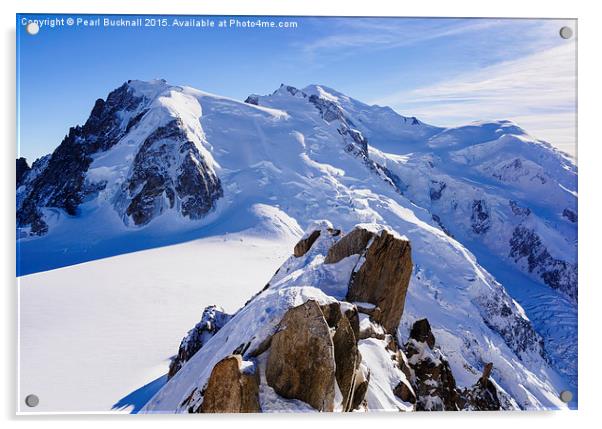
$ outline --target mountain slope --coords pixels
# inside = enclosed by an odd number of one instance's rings
[[[415,266],[398,335],[406,339],[413,321],[427,317],[461,387],[472,385],[484,362],[494,362],[496,380],[522,409],[562,407],[556,393],[575,382],[557,375],[544,342],[523,310],[468,249],[483,249],[483,260],[501,260],[518,273],[530,275],[532,280],[555,288],[576,301],[576,252],[559,252],[565,242],[574,246],[576,226],[563,214],[565,208],[576,214],[576,198],[569,190],[577,169],[545,145],[530,141],[518,127],[508,123],[477,125],[478,140],[473,131],[442,130],[377,106],[369,106],[317,85],[300,90],[284,85],[269,96],[250,96],[245,103],[185,87],[171,86],[162,81],[146,82],[131,81],[118,90],[118,94],[95,107],[89,126],[75,130],[51,156],[39,160],[23,177],[17,191],[19,270],[23,274],[201,237],[218,236],[250,230],[258,234],[300,234],[289,219],[306,228],[314,219],[328,219],[346,232],[359,223],[382,224],[411,240]],[[515,141],[521,140],[521,163],[508,169],[498,158]],[[539,179],[550,199],[532,205],[526,180]],[[510,239],[518,226],[534,232],[528,243],[519,243],[513,256]],[[62,154],[79,143],[76,161]],[[494,151],[474,144],[497,140]],[[551,176],[547,177],[526,161],[542,166]],[[64,184],[56,172],[67,167]]]

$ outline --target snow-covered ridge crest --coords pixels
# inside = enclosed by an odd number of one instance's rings
[[[411,308],[409,317],[403,316],[405,323],[413,324],[407,345],[400,348],[408,337],[400,331],[392,334],[382,327],[387,310],[376,305],[380,298],[368,303],[354,300],[350,294],[357,275],[357,264],[363,258],[366,264],[374,263],[368,249],[376,244],[370,237],[386,235],[386,229],[373,225],[365,230],[361,225],[346,233],[337,229],[328,221],[315,221],[295,247],[295,254],[286,261],[264,288],[240,309],[185,362],[173,377],[146,405],[143,412],[242,412],[315,411],[348,411],[356,408],[365,411],[406,411],[429,409],[497,409],[562,407],[558,401],[548,402],[555,394],[548,378],[553,373],[541,357],[533,356],[529,366],[539,370],[532,372],[498,337],[486,328],[471,327],[471,332],[476,335],[459,347],[448,339],[455,326],[438,326],[431,331],[427,321],[413,322],[417,308]],[[302,382],[303,388],[295,388],[270,377],[275,356],[280,353],[275,338],[283,331],[295,339],[292,311],[315,303],[320,307],[324,326],[330,326],[335,356],[339,353],[357,355],[359,360],[348,374],[356,374],[347,378],[337,373],[334,388],[320,379],[309,378]],[[258,396],[253,409],[230,409],[231,404],[217,403],[212,398],[210,407],[204,401],[215,383],[230,383],[229,378],[212,370],[231,354],[238,355],[247,371],[256,377],[257,387],[243,394]],[[412,280],[394,293],[406,293],[403,288],[413,290],[413,296],[424,295],[425,289],[415,280],[420,280],[419,274],[413,270]],[[450,375],[440,379],[430,379],[422,365],[438,365]],[[281,371],[294,373],[297,365],[305,365],[304,360],[296,361],[279,356],[277,361],[285,366]],[[341,320],[352,328],[346,335],[355,338],[356,345],[337,346],[343,335]],[[492,391],[496,400],[485,404],[474,399],[474,395],[480,395],[484,385]],[[314,389],[323,393],[331,405],[312,401]],[[517,311],[508,306],[506,312],[496,313],[499,318],[508,320],[508,314]],[[489,384],[491,368],[485,370],[482,365],[494,358],[492,380]],[[380,263],[392,264],[396,258],[388,249],[389,256]],[[425,306],[423,316],[434,316],[432,308]],[[387,292],[381,299],[393,300],[394,296]],[[536,384],[525,383],[530,378],[538,379]],[[392,242],[407,241],[394,236]],[[318,326],[312,324],[312,332],[318,332]],[[485,375],[483,381],[478,381],[482,371]],[[353,392],[348,402],[346,392]],[[426,332],[422,327],[425,322],[428,327]],[[297,350],[295,356],[305,356]],[[289,320],[283,327],[281,320]]]

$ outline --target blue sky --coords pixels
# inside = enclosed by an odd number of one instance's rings
[[[565,41],[557,35],[562,25],[576,26],[574,21],[537,20],[374,18],[262,18],[275,21],[295,21],[298,28],[231,28],[118,27],[43,26],[35,37],[26,33],[21,19],[75,18],[79,15],[24,15],[17,18],[17,45],[19,128],[19,154],[31,160],[50,152],[58,145],[71,126],[85,122],[96,99],[103,98],[126,80],[162,78],[173,84],[190,86],[242,100],[250,93],[268,94],[284,83],[300,87],[313,83],[326,85],[365,102],[391,106],[402,114],[413,115],[436,125],[451,126],[464,124],[474,120],[513,119],[535,136],[546,140],[567,152],[575,154],[575,37]],[[177,17],[168,16],[169,25]],[[205,17],[219,22],[221,17]]]

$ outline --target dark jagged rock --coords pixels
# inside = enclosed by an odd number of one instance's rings
[[[254,365],[244,365],[240,355],[232,355],[223,359],[215,365],[212,371],[206,388],[203,397],[203,401],[199,411],[203,413],[255,413],[261,411],[259,401],[259,374]]]
[[[430,199],[433,201],[439,200],[441,198],[443,190],[447,187],[447,184],[444,182],[433,180],[431,180],[430,185],[431,183],[429,190]]]
[[[194,356],[209,339],[213,336],[230,320],[232,316],[224,312],[222,308],[212,305],[204,309],[201,320],[181,341],[177,355],[172,361],[169,368],[168,378],[173,377],[181,368],[184,364]]]
[[[26,159],[22,157],[16,159],[16,187],[18,188],[21,184],[22,181],[24,177],[31,169],[29,165],[28,164]]]
[[[493,363],[487,363],[484,367],[482,375],[472,387],[461,389],[457,386],[448,361],[435,344],[435,339],[427,319],[423,319],[414,323],[408,341],[405,346],[408,367],[411,374],[411,386],[415,393],[416,407],[417,411],[457,411],[461,410],[480,411],[488,411],[514,408],[511,400],[506,394],[499,390],[490,378],[493,367]],[[407,385],[399,384],[394,391],[398,397],[411,402],[413,392],[409,390]]]
[[[144,225],[168,208],[173,208],[178,201],[182,215],[194,219],[199,219],[213,209],[216,201],[223,193],[220,180],[210,168],[194,143],[189,140],[179,119],[175,119],[164,126],[158,128],[147,137],[134,159],[130,176],[124,185],[124,193],[129,197],[130,201],[125,210],[125,215],[133,220],[135,225]],[[173,177],[171,170],[175,166],[178,170],[177,177]]]
[[[573,223],[577,223],[578,218],[577,213],[576,213],[572,210],[568,208],[565,208],[563,211],[562,216],[569,220],[569,221]]]
[[[383,230],[379,234],[375,234],[370,244],[362,255],[361,266],[355,269],[350,281],[346,299],[351,302],[357,301],[370,303],[379,307],[382,312],[381,324],[389,332],[396,332],[402,315],[408,286],[413,267],[411,255],[411,249],[409,241],[398,238]],[[339,242],[346,240],[344,236]]]
[[[335,371],[334,348],[328,325],[318,304],[314,300],[309,300],[302,305],[289,309],[281,321],[277,332],[272,337],[266,368],[266,378],[268,385],[272,387],[276,393],[286,398],[302,400],[317,410],[322,411],[333,411],[335,390]]]
[[[429,323],[427,319],[422,319],[415,322],[412,326],[410,334],[410,338],[414,339],[419,342],[423,342],[427,344],[431,349],[435,347],[435,338],[433,334]]]
[[[394,394],[398,397],[404,401],[412,404],[416,404],[417,399],[415,394],[411,386],[407,380],[401,380],[398,384],[394,389]]]
[[[513,234],[510,240],[510,252],[509,256],[516,262],[525,262],[529,273],[533,273],[538,274],[547,285],[554,289],[557,289],[563,292],[576,302],[578,297],[577,286],[577,265],[568,263],[568,262],[554,258],[543,244],[537,233],[532,229],[519,225],[514,229]]]
[[[364,399],[369,387],[371,373],[370,373],[369,369],[366,375],[359,368],[356,373],[355,386],[352,403],[351,406],[351,410],[355,410],[364,404],[365,400]]]
[[[413,373],[413,386],[416,397],[416,410],[421,411],[455,411],[460,410],[459,400],[460,396],[449,364],[440,351],[435,346],[435,340],[427,320],[423,319],[415,323],[411,330],[410,337],[405,346],[405,351],[408,361]],[[399,386],[400,394],[403,387]]]
[[[491,226],[490,211],[485,201],[483,200],[474,200],[472,204],[471,222],[472,230],[477,234],[483,234],[487,232]]]

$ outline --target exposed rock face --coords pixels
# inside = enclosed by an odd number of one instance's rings
[[[191,357],[214,335],[230,320],[232,316],[225,313],[221,307],[213,305],[204,309],[201,320],[194,328],[190,330],[186,336],[182,340],[177,355],[171,362],[168,374],[168,378],[172,378]]]
[[[382,312],[381,323],[388,332],[395,333],[402,315],[408,286],[413,267],[411,256],[411,249],[409,241],[398,238],[384,230],[379,234],[375,236],[363,255],[364,260],[359,269],[355,271],[351,279],[346,299],[351,302],[357,301],[368,302],[378,306]],[[340,241],[346,240],[344,236]]]
[[[528,216],[531,214],[531,210],[527,207],[522,207],[515,201],[510,199],[509,204],[514,215],[518,216],[523,217],[523,218]]]
[[[483,318],[486,324],[504,338],[507,345],[522,359],[530,359],[530,356],[536,355],[545,356],[543,339],[534,329],[528,320],[516,314],[509,306],[514,304],[507,295],[497,294],[493,294],[488,296],[482,296],[475,299],[475,302],[479,304]]]
[[[300,257],[306,254],[317,239],[320,235],[320,230],[315,230],[308,236],[302,239],[295,245],[294,249],[294,253],[293,253],[295,257]]]
[[[280,395],[286,398],[302,400],[320,411],[333,411],[334,405],[335,381],[335,371],[334,348],[328,325],[318,304],[312,300],[308,300],[305,304],[288,310],[280,323],[279,330],[272,338],[266,369],[266,379],[268,384]]]
[[[143,99],[135,96],[126,83],[125,84],[109,94],[106,101],[101,99],[97,100],[89,118],[84,125],[71,128],[68,134],[49,159],[46,166],[28,186],[16,215],[18,227],[31,227],[31,234],[40,235],[47,232],[48,227],[40,212],[41,207],[52,207],[64,209],[69,215],[75,215],[78,207],[87,195],[99,191],[98,186],[90,189],[85,186],[85,173],[92,161],[92,155],[97,152],[106,150],[116,144],[125,133],[129,123],[136,120],[135,116],[124,123],[120,112],[133,112],[139,109]]]
[[[447,186],[446,182],[431,180],[431,184],[429,190],[429,195],[431,200],[434,201],[441,199],[442,193]]]
[[[374,237],[375,233],[362,228],[355,228],[349,233],[345,235],[330,248],[324,261],[324,263],[329,264],[336,263],[349,256],[354,255],[363,255],[370,240]]]
[[[331,237],[337,237],[341,234],[341,230],[333,228],[327,227],[321,230],[317,229],[306,235],[302,238],[300,240],[295,246],[293,254],[296,257],[300,257],[305,255],[311,248],[315,242],[320,236],[323,233],[327,233]]]
[[[249,362],[243,362],[240,355],[232,355],[225,358],[216,364],[211,373],[204,395],[202,404],[200,408],[200,412],[205,413],[253,413],[261,411],[259,401],[259,375],[253,364]]]
[[[412,269],[411,250],[409,242],[396,237],[384,230],[377,234],[363,228],[356,228],[344,236],[330,248],[325,259],[325,263],[336,263],[348,256],[356,254],[362,257],[350,280],[349,287],[346,299],[351,302],[357,301],[371,303],[378,307],[381,312],[379,321],[388,332],[395,332],[401,318]]]
[[[577,265],[568,263],[568,262],[554,258],[543,244],[537,233],[532,229],[519,225],[515,229],[509,243],[510,245],[510,257],[516,262],[524,263],[529,273],[533,273],[539,275],[547,285],[554,289],[557,289],[563,292],[576,302],[578,297],[577,284]]]
[[[31,169],[29,165],[28,164],[26,159],[22,157],[16,159],[16,187],[18,188],[21,184],[23,178]]]
[[[490,211],[485,200],[474,200],[472,204],[471,223],[473,232],[477,234],[483,234],[487,232],[491,226]]]
[[[358,351],[357,344],[357,340],[347,317],[341,317],[337,323],[336,330],[333,340],[336,369],[335,374],[337,383],[343,396],[342,407],[344,412],[353,410],[353,399],[356,380],[356,372],[361,361],[361,356]]]
[[[223,195],[221,183],[193,142],[189,140],[179,119],[175,119],[164,126],[157,129],[146,138],[134,160],[130,176],[123,187],[129,203],[125,209],[125,216],[132,219],[135,225],[144,225],[168,208],[173,208],[177,204],[182,215],[194,219],[199,219],[214,208],[216,200]],[[177,172],[175,176],[171,171],[175,168]]]

